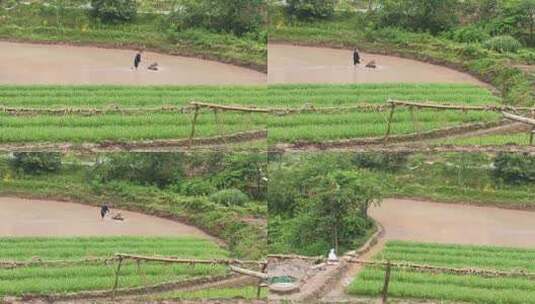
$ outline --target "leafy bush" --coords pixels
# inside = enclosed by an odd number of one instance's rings
[[[182,31],[193,28],[204,28],[212,31],[232,33],[239,36],[252,32],[259,32],[264,22],[264,2],[261,0],[220,0],[216,1],[202,0],[180,0],[177,10],[170,15],[169,20],[178,31]]]
[[[530,50],[520,50],[518,53],[519,58],[523,60],[526,64],[535,64],[535,52]]]
[[[198,178],[186,181],[185,181],[175,187],[175,191],[188,196],[197,196],[208,195],[217,191],[214,185],[212,185],[209,180]]]
[[[378,11],[378,27],[399,27],[419,31],[430,32],[434,34],[447,30],[458,24],[458,20],[456,12],[458,2],[455,0],[380,0],[382,9]]]
[[[93,16],[98,18],[102,21],[106,23],[113,23],[124,22],[129,21],[135,18],[137,14],[137,2],[134,0],[91,0],[91,4],[92,8],[91,13]]]
[[[500,181],[509,184],[535,183],[535,157],[527,154],[516,154],[502,153],[497,155],[494,161],[494,166],[493,175],[497,181]]]
[[[510,52],[515,53],[522,47],[521,43],[513,37],[508,35],[503,35],[501,36],[497,36],[485,41],[484,46],[488,49],[496,51],[502,53]]]
[[[250,198],[246,194],[241,191],[237,189],[224,189],[212,194],[209,198],[216,203],[230,207],[231,206],[241,206],[248,202]]]
[[[120,154],[113,154],[96,165],[89,177],[104,182],[108,182],[114,180],[122,180],[144,185],[155,185],[161,188],[177,182],[182,177],[182,155],[173,153],[122,153]]]
[[[406,166],[407,162],[408,155],[404,153],[358,153],[353,155],[352,161],[357,167],[362,168],[381,171],[394,172],[398,171],[402,169]]]
[[[457,29],[453,31],[448,34],[448,38],[458,42],[465,43],[478,43],[486,41],[491,38],[489,33],[483,29],[479,27],[473,26],[462,27]]]
[[[334,14],[337,1],[335,0],[287,0],[287,12],[289,16],[294,17],[300,20],[323,19],[331,18]]]
[[[28,153],[23,152],[19,153],[14,153],[13,157],[10,161],[10,165],[13,170],[18,172],[21,171],[26,174],[38,175],[45,173],[58,172],[62,168],[61,155],[58,153],[46,153],[36,152]]]

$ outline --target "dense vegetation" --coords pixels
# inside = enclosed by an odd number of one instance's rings
[[[61,165],[53,170],[45,171],[49,154],[30,153],[16,154],[12,156],[4,155],[0,164],[1,194],[35,198],[65,199],[95,205],[109,201],[113,208],[120,208],[173,218],[190,223],[226,241],[231,254],[236,257],[259,258],[265,254],[265,219],[267,211],[265,200],[266,187],[265,178],[267,162],[266,157],[260,154],[227,154],[215,153],[198,153],[191,155],[178,153],[118,154],[101,155],[84,160],[69,156],[63,159]],[[241,200],[239,204],[217,201],[213,196],[232,188],[231,197],[239,196]],[[24,170],[30,163],[35,168],[30,171]]]
[[[382,185],[376,176],[366,170],[351,169],[350,160],[336,155],[320,154],[291,157],[270,163],[270,181],[268,187],[269,239],[270,251],[274,253],[296,253],[308,255],[326,255],[330,249],[334,248],[338,252],[354,249],[364,242],[374,229],[374,223],[368,216],[367,211],[370,206],[380,204],[382,197]]]
[[[478,153],[406,154],[322,152],[297,155],[271,155],[268,195],[269,225],[269,247],[271,252],[294,253],[309,255],[324,255],[338,244],[339,252],[358,248],[373,230],[373,222],[366,216],[368,207],[379,204],[383,197],[417,198],[450,203],[461,203],[509,208],[534,209],[535,195],[532,190],[535,176],[532,169],[535,157],[522,154],[506,154],[490,155]]]
[[[50,0],[27,3],[15,1],[0,2],[0,38],[5,39],[38,42],[66,42],[76,44],[145,48],[165,53],[206,58],[253,68],[260,71],[266,71],[267,52],[266,48],[267,36],[264,28],[265,8],[262,0],[249,1],[237,0],[212,1],[206,0],[197,1],[183,0],[172,1],[96,0],[72,0],[54,1]]]
[[[389,297],[470,303],[535,303],[535,292],[531,279],[518,277],[485,277],[473,275],[464,275],[441,273],[420,272],[407,270],[393,269],[389,286]],[[529,261],[535,258],[535,251],[530,249],[506,248],[482,246],[443,245],[394,241],[388,243],[383,251],[377,255],[374,259],[408,263],[461,268],[473,268],[516,272],[520,271],[535,272],[534,264]],[[375,297],[380,295],[384,281],[384,269],[377,267],[366,267],[346,290],[351,294]]]
[[[524,73],[517,65],[535,63],[535,51],[532,31],[535,18],[535,3],[531,0],[473,0],[469,1],[447,0],[425,1],[409,1],[371,0],[369,4],[369,9],[364,12],[357,11],[345,1],[338,1],[339,7],[331,18],[309,18],[305,20],[296,20],[295,16],[277,6],[271,8],[270,40],[275,41],[287,41],[299,44],[352,48],[356,46],[363,50],[374,52],[392,54],[455,67],[469,72],[486,81],[490,82],[501,91],[504,102],[512,104],[533,104],[533,91],[530,83],[535,80],[535,76]]]
[[[38,258],[42,261],[55,261],[59,260],[74,262],[67,265],[49,265],[45,267],[37,265],[12,269],[0,269],[0,296],[42,295],[58,293],[67,293],[94,290],[110,290],[114,283],[114,276],[116,268],[116,262],[100,263],[83,262],[77,263],[75,261],[92,258],[112,258],[116,252],[135,254],[174,256],[185,258],[210,259],[227,257],[228,253],[210,241],[191,238],[176,238],[110,237],[88,237],[84,238],[0,238],[0,259],[4,261],[16,261],[27,262]],[[120,288],[138,287],[173,281],[178,281],[200,277],[208,277],[226,274],[228,270],[224,266],[204,265],[173,265],[154,263],[144,263],[139,270],[136,263],[127,261],[122,268],[119,283]]]
[[[198,86],[186,87],[163,86],[142,88],[109,86],[7,86],[1,87],[0,96],[3,106],[19,108],[50,108],[54,109],[75,108],[93,109],[134,108],[156,108],[168,106],[186,107],[190,101],[196,101],[273,108],[341,107],[362,104],[376,106],[385,105],[388,99],[482,105],[499,103],[499,98],[494,96],[486,89],[469,85],[431,84],[362,84],[358,85],[280,85],[265,87],[235,87],[231,86],[211,87]],[[19,142],[100,142],[106,140],[121,141],[186,138],[190,135],[192,113],[171,113],[163,112],[131,114],[114,113],[92,116],[71,114],[63,115],[51,115],[47,114],[14,116],[0,113],[0,142],[8,143]],[[214,136],[242,131],[258,130],[268,128],[271,142],[292,142],[302,140],[316,141],[379,136],[384,135],[386,110],[336,111],[329,113],[305,113],[297,115],[273,115],[220,112],[216,118],[212,111],[202,113],[197,123],[196,137]],[[466,112],[461,115],[453,111],[439,112],[423,110],[416,113],[417,126],[421,131],[473,122],[497,121],[499,115],[487,112]],[[395,135],[415,132],[413,118],[409,111],[400,109],[396,113],[392,130]],[[359,126],[353,125],[358,120]]]

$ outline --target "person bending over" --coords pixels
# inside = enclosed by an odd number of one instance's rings
[[[353,55],[354,66],[357,66],[355,65],[360,64],[361,59],[360,56],[359,52],[358,52],[357,48],[354,48]]]
[[[110,210],[108,206],[107,205],[103,205],[100,210],[101,218],[104,219],[104,218],[106,215],[106,214],[110,213]]]
[[[134,64],[135,70],[137,70],[142,60],[142,55],[143,51],[141,49],[136,55],[134,59]]]

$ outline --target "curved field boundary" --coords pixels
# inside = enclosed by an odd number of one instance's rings
[[[221,283],[228,280],[241,277],[237,275],[224,275],[220,276],[213,276],[163,283],[144,287],[128,288],[123,288],[115,290],[116,291],[110,290],[92,291],[73,293],[60,294],[42,295],[26,295],[22,297],[22,301],[27,301],[39,299],[45,300],[49,302],[73,300],[93,299],[111,297],[115,294],[115,296],[143,295],[149,293],[154,293],[175,290],[186,289],[201,286],[206,284]]]
[[[454,135],[458,135],[467,133],[501,126],[508,125],[509,123],[501,121],[501,122],[480,123],[468,124],[445,128],[436,129],[424,132],[399,135],[393,135],[388,138],[387,144],[412,142],[433,139],[437,139]],[[284,150],[300,150],[317,149],[321,150],[345,148],[349,148],[359,146],[385,145],[385,137],[375,137],[373,138],[361,138],[344,140],[328,141],[319,143],[309,142],[298,142],[294,144],[282,144],[276,145],[276,149],[279,147]]]
[[[0,144],[0,152],[51,152],[58,151],[62,152],[71,151],[87,152],[90,153],[116,151],[158,151],[162,149],[172,149],[188,151],[200,146],[211,146],[241,143],[267,139],[268,130],[259,130],[255,131],[241,132],[228,135],[204,138],[200,138],[173,140],[155,140],[149,141],[115,142],[89,143],[80,144],[66,143],[19,144]]]

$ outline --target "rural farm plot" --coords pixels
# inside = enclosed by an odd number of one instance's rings
[[[222,86],[218,87],[197,86],[181,87],[165,86],[143,87],[113,86],[0,86],[0,104],[4,113],[0,114],[0,143],[57,142],[71,142],[75,143],[113,141],[121,142],[178,139],[186,139],[192,135],[192,124],[195,114],[191,102],[200,102],[238,106],[246,110],[236,110],[205,108],[200,109],[195,126],[195,137],[201,138],[233,134],[241,132],[268,129],[270,143],[289,143],[301,141],[317,142],[381,136],[385,133],[389,112],[387,101],[391,99],[467,105],[497,105],[501,100],[485,88],[461,84],[361,84],[357,85],[278,85],[267,87]],[[498,122],[500,115],[492,112],[472,111],[436,111],[422,108],[413,112],[405,108],[400,108],[394,117],[391,129],[392,134],[405,134],[473,123]],[[264,109],[266,112],[251,112],[246,109]]]
[[[391,241],[386,244],[385,249],[374,258],[378,261],[389,261],[393,263],[404,263],[453,268],[512,272],[517,273],[522,272],[526,275],[505,276],[499,276],[464,273],[464,274],[436,271],[421,271],[410,269],[393,267],[388,292],[389,297],[396,298],[476,303],[535,303],[535,288],[533,282],[533,276],[529,277],[527,273],[535,273],[535,250],[485,246],[445,245],[396,241]],[[369,297],[376,297],[381,295],[385,278],[385,270],[383,266],[366,266],[346,290],[348,294]]]
[[[76,293],[86,291],[109,290],[113,288],[117,262],[114,258],[116,253],[173,256],[184,258],[205,259],[226,258],[228,253],[211,241],[193,238],[148,237],[87,237],[84,238],[0,238],[0,298],[6,296],[38,296],[55,294]],[[126,260],[122,265],[118,288],[144,287],[165,282],[174,282],[197,278],[204,278],[228,275],[227,267],[207,264],[202,265],[147,263],[140,264]],[[33,262],[28,265],[16,265],[17,262]]]

